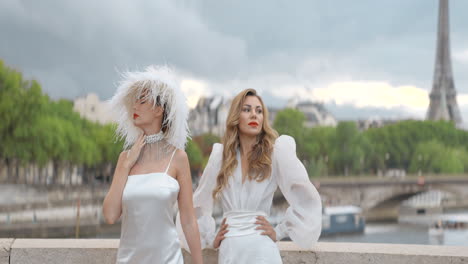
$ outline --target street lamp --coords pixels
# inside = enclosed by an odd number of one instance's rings
[[[325,165],[325,176],[328,177],[328,155],[325,155],[324,159]]]
[[[420,154],[418,154],[418,163],[419,167],[418,172],[418,176],[421,176],[422,175],[421,168],[422,155]]]
[[[387,161],[388,162],[390,155],[387,151],[385,154],[385,159],[384,166],[385,164],[384,168],[385,167],[384,175],[385,175],[387,170],[388,165]]]

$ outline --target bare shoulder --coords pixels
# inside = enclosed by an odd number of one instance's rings
[[[176,171],[176,179],[179,181],[183,179],[185,183],[186,179],[190,177],[190,171],[189,160],[187,154],[184,150],[180,149],[177,149],[174,155],[172,163]]]
[[[189,166],[189,161],[187,153],[183,150],[181,149],[177,149],[175,153],[172,161],[178,171],[185,169]]]
[[[178,162],[182,162],[187,161],[188,163],[188,156],[186,152],[184,151],[186,150],[178,149],[177,149],[174,155],[174,160]]]

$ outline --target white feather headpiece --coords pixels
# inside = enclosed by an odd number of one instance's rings
[[[166,66],[148,66],[144,72],[126,72],[122,74],[122,79],[116,93],[109,101],[112,114],[116,115],[116,120],[118,124],[116,132],[120,138],[125,139],[124,148],[127,149],[132,145],[143,131],[133,124],[133,106],[137,98],[141,96],[143,92],[145,97],[153,101],[156,106],[157,100],[161,106],[165,106],[165,114],[166,118],[163,122],[168,128],[164,134],[164,139],[170,144],[179,149],[184,149],[189,135],[189,131],[187,121],[189,111],[185,96],[180,87],[172,70]]]

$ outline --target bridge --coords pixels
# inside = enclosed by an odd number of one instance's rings
[[[468,177],[453,177],[451,178],[428,178],[421,182],[416,179],[393,180],[373,179],[368,179],[349,181],[340,181],[330,180],[312,181],[318,189],[323,201],[327,205],[356,205],[361,207],[368,218],[376,219],[394,218],[398,208],[402,202],[413,196],[429,191],[439,191],[445,194],[447,198],[442,201],[442,207],[447,208],[468,208]]]

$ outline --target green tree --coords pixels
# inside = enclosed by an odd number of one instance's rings
[[[318,126],[318,127],[309,128],[309,129],[304,128],[305,134],[303,151],[305,152],[299,155],[305,158],[303,159],[309,161],[305,165],[310,176],[324,176],[329,174],[331,154],[333,153],[333,149],[332,140],[335,136],[335,131],[336,131],[334,127],[322,127]]]
[[[27,81],[23,80],[21,73],[8,67],[0,60],[0,121],[0,158],[9,168],[8,174],[12,179],[17,178],[19,167],[31,164],[36,164],[43,167],[47,162],[52,161],[54,168],[54,176],[49,179],[51,183],[55,181],[58,174],[65,170],[69,173],[72,166],[83,166],[93,172],[85,174],[102,176],[104,171],[108,174],[110,164],[115,164],[123,142],[114,140],[114,131],[111,125],[103,126],[81,118],[73,109],[73,103],[69,100],[62,99],[57,101],[50,100],[48,96],[42,93],[40,85],[35,81]]]
[[[188,156],[192,174],[192,178],[196,175],[202,170],[203,156],[201,149],[195,141],[189,140],[186,147],[186,152]]]
[[[364,150],[362,146],[363,138],[358,129],[355,122],[340,122],[336,128],[336,132],[335,136],[333,140],[334,146],[334,151],[332,155],[336,171],[344,173],[347,177],[350,173],[358,171],[361,167],[361,161],[364,156]]]
[[[296,142],[296,149],[298,157],[305,165],[306,168],[313,166],[313,162],[310,158],[306,149],[305,141],[306,133],[306,129],[304,129],[305,115],[301,111],[294,109],[290,108],[286,108],[286,109],[279,111],[276,115],[273,125],[274,129],[278,132],[279,135],[288,135],[294,138]]]
[[[447,173],[451,174],[456,173],[464,173],[468,168],[468,152],[463,148],[458,148],[448,147],[435,140],[432,140],[427,142],[423,142],[418,145],[411,160],[410,172],[415,173],[419,171],[426,173]]]
[[[201,151],[203,155],[203,157],[207,157],[211,154],[212,148],[215,143],[220,143],[221,141],[220,137],[216,135],[208,133],[193,137],[193,142],[197,144]]]
[[[274,121],[273,126],[277,131],[281,135],[288,135],[295,138],[296,142],[302,142],[304,135],[304,129],[305,115],[300,111],[295,109],[289,108],[285,108],[287,109],[282,110],[277,113]]]

